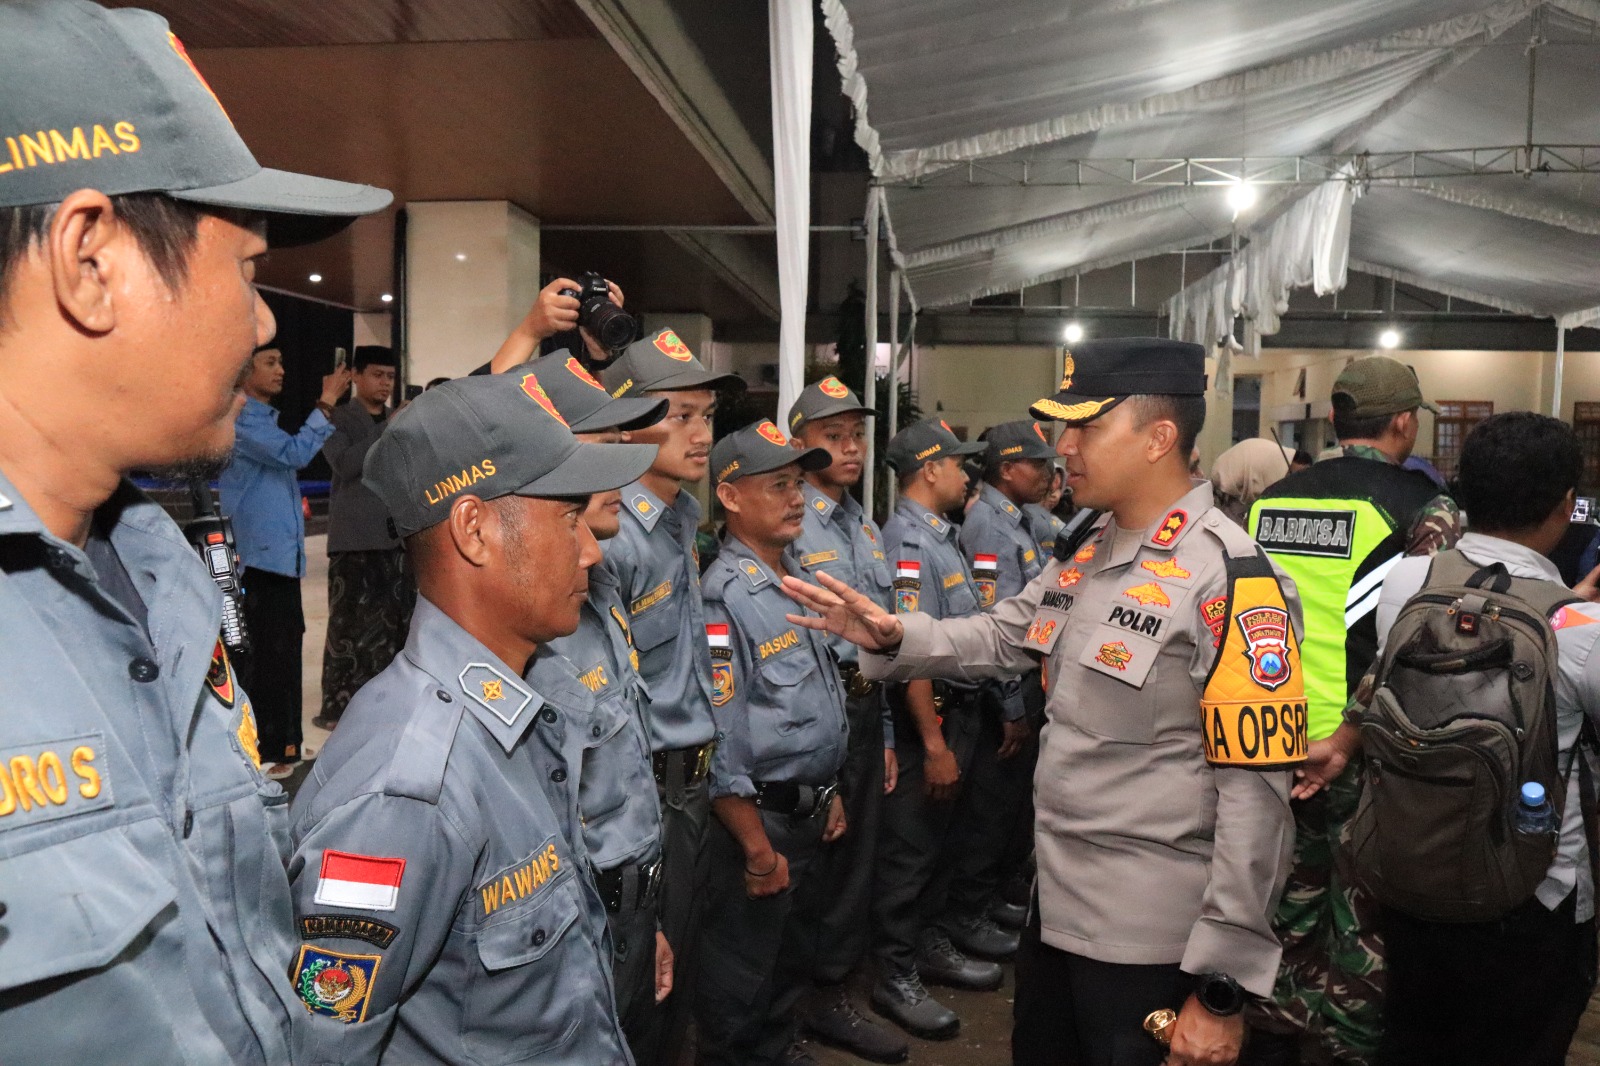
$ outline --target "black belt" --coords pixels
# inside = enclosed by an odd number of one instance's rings
[[[869,696],[878,691],[881,686],[881,682],[868,679],[862,674],[858,666],[853,664],[840,664],[839,669],[841,680],[848,695],[853,698],[861,698]]]
[[[754,782],[756,793],[754,801],[759,809],[790,816],[796,820],[803,820],[825,814],[838,790],[837,782],[817,786],[785,782]]]
[[[602,871],[594,870],[595,885],[609,913],[627,913],[654,906],[659,892],[663,864],[659,858],[649,863],[632,863]]]
[[[944,680],[935,680],[933,684],[935,705],[937,710],[942,714],[952,713],[957,710],[980,706],[982,691],[980,687],[965,688],[956,686]]]
[[[681,778],[683,786],[698,784],[705,780],[708,775],[715,743],[709,742],[699,747],[669,750],[653,753],[652,758],[653,775],[658,785],[664,788],[671,787],[675,778]]]

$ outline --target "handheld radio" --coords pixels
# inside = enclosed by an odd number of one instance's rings
[[[184,534],[206,565],[208,572],[221,590],[224,597],[221,640],[231,655],[239,655],[248,652],[250,640],[242,608],[242,588],[236,544],[230,519],[218,513],[207,481],[202,478],[191,478],[189,484],[193,516],[183,527]]]

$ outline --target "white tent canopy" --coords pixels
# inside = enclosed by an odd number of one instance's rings
[[[1172,300],[1174,330],[1214,342],[1237,312],[1270,334],[1291,286],[1341,287],[1347,266],[1573,327],[1600,318],[1600,4],[1595,0],[1326,0],[986,0],[822,0],[848,93],[858,108],[857,138],[869,155],[909,293],[923,307],[954,304],[1229,236],[1237,226],[1247,252]],[[1218,182],[1240,174],[1262,181],[1260,204],[1234,221]],[[1529,132],[1530,62],[1537,66]]]

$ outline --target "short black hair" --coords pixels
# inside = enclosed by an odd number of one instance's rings
[[[187,278],[189,255],[197,241],[199,221],[207,212],[203,208],[177,200],[165,194],[145,192],[109,197],[116,215],[128,228],[142,251],[170,290],[177,290]],[[0,208],[0,305],[4,302],[13,272],[36,244],[44,240],[60,205],[52,203]]]
[[[1582,451],[1575,434],[1563,421],[1531,412],[1510,412],[1494,415],[1477,425],[1463,441],[1456,482],[1456,498],[1468,516],[1471,528],[1478,531],[1515,531],[1539,526],[1578,483],[1582,469]]]
[[[1169,420],[1176,426],[1178,437],[1175,450],[1183,456],[1186,464],[1205,422],[1206,406],[1205,396],[1153,394],[1128,396],[1123,402],[1129,405],[1137,424],[1142,427],[1158,420]]]
[[[1381,437],[1393,420],[1400,412],[1356,418],[1353,413],[1356,403],[1354,399],[1342,393],[1332,396],[1332,421],[1336,437],[1341,441],[1354,440],[1369,440]],[[1409,411],[1416,412],[1415,407]]]
[[[1291,460],[1292,464],[1297,465],[1310,466],[1314,464],[1314,459],[1309,453],[1302,449],[1296,449]]]

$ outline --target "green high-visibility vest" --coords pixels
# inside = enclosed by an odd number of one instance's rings
[[[1305,632],[1300,646],[1308,711],[1308,737],[1313,741],[1324,739],[1337,729],[1347,702],[1377,653],[1375,614],[1384,577],[1404,555],[1407,534],[1419,511],[1439,493],[1436,486],[1420,473],[1364,458],[1344,457],[1318,463],[1271,486],[1251,508],[1248,531],[1296,583],[1303,610]]]

